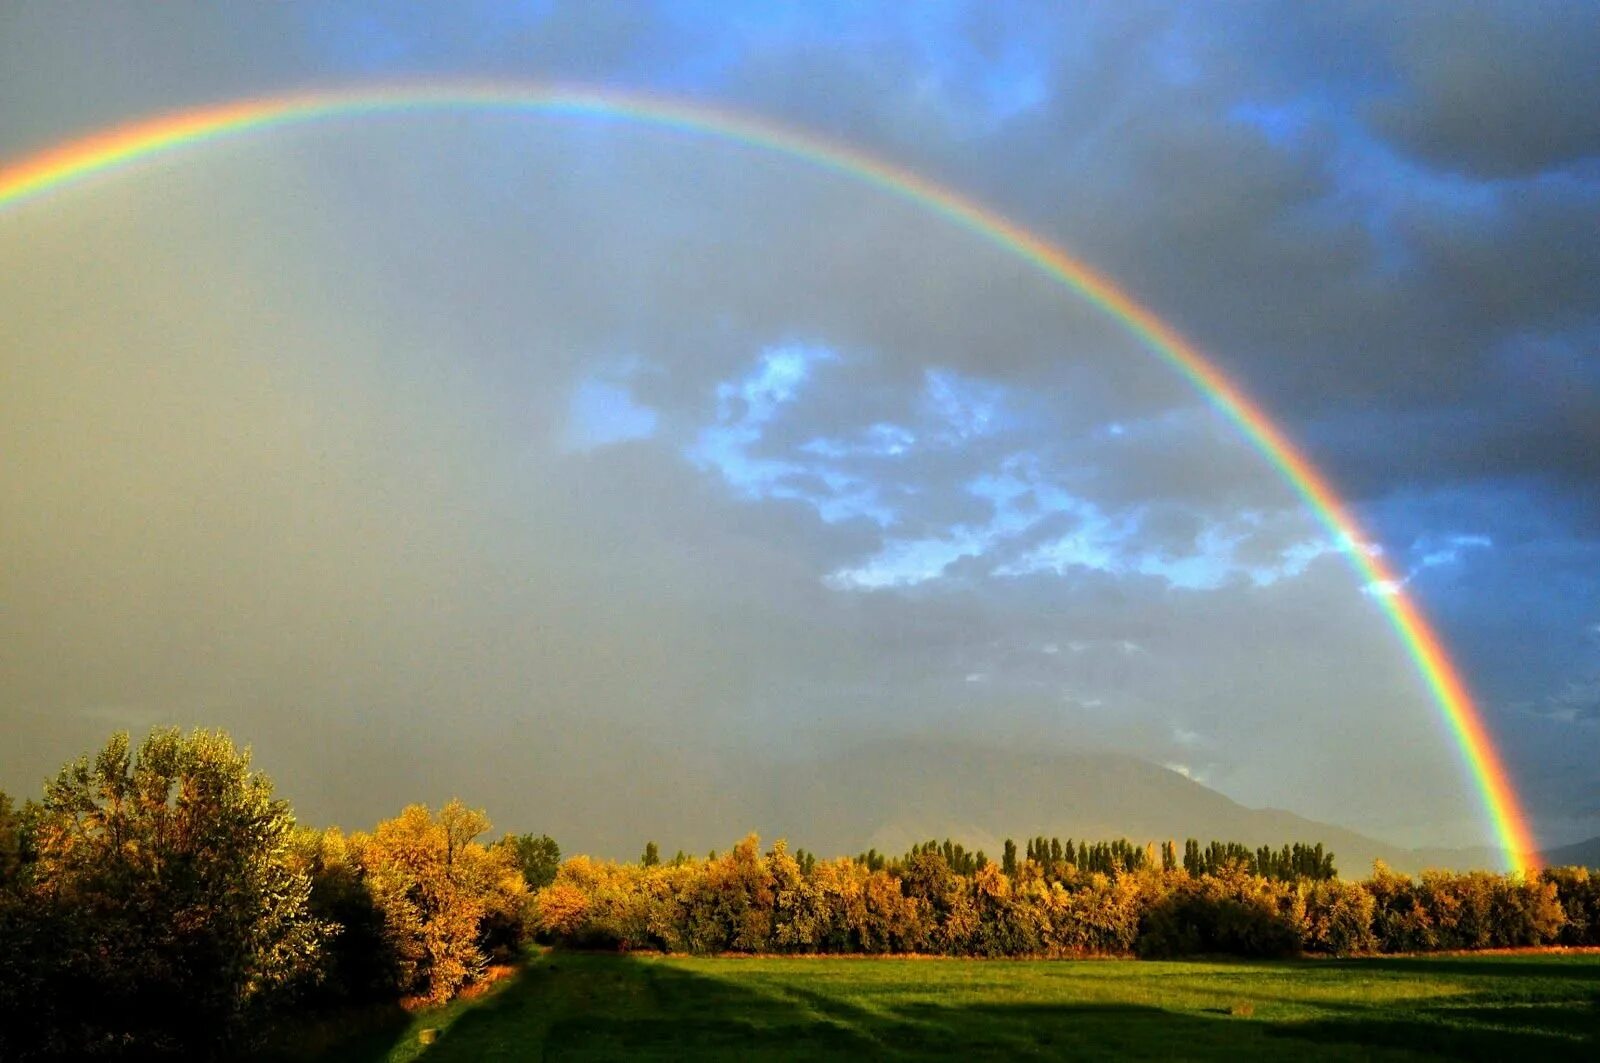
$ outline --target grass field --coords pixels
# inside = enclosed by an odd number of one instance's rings
[[[325,1059],[394,1060],[744,1058],[1240,1058],[1600,1058],[1600,955],[1506,955],[1284,962],[991,961],[919,959],[704,959],[546,953],[480,998],[413,1015],[394,1014],[326,1046]],[[436,1042],[424,1048],[418,1034],[437,1029]]]

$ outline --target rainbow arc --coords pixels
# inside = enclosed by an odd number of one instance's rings
[[[194,109],[125,124],[33,155],[0,170],[0,213],[85,180],[172,151],[285,126],[376,114],[471,110],[519,113],[550,117],[622,119],[727,141],[786,156],[847,177],[914,204],[1023,259],[1111,315],[1193,385],[1238,428],[1306,502],[1368,585],[1393,590],[1379,596],[1385,616],[1408,650],[1480,791],[1483,807],[1512,870],[1525,874],[1535,871],[1537,847],[1507,771],[1479,710],[1439,639],[1329,483],[1256,402],[1186,339],[1111,281],[1051,243],[968,197],[859,151],[760,120],[705,107],[635,95],[496,84],[386,86],[266,97]]]

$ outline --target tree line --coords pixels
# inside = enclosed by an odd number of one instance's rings
[[[94,757],[75,760],[21,807],[0,793],[0,1058],[234,1057],[289,1009],[343,1008],[385,1001],[442,1002],[520,955],[531,938],[566,947],[705,953],[937,953],[964,956],[1356,954],[1557,944],[1600,945],[1600,876],[1578,868],[1547,869],[1534,878],[1486,873],[1397,875],[1379,864],[1363,882],[1337,879],[1332,856],[1316,844],[1254,849],[1222,842],[1150,845],[1032,837],[1021,851],[1009,840],[998,863],[951,840],[922,842],[896,858],[870,851],[832,860],[748,836],[721,855],[663,857],[653,841],[633,863],[570,857],[547,835],[508,835],[490,842],[486,815],[454,800],[436,811],[414,804],[365,832],[301,827],[248,756],[220,732],[158,730],[136,748],[119,733]]]
[[[993,957],[1119,955],[1158,957],[1217,954],[1267,958],[1313,952],[1332,955],[1562,945],[1600,945],[1600,877],[1580,868],[1548,869],[1532,879],[1494,873],[1429,871],[1414,879],[1376,864],[1371,877],[1355,882],[1334,877],[1332,856],[1316,845],[1250,849],[1236,844],[1187,842],[1181,862],[1173,843],[1139,847],[1127,841],[1067,844],[1032,838],[1020,857],[1011,841],[998,865],[949,841],[921,843],[897,859],[870,851],[853,858],[802,860],[780,840],[765,852],[753,834],[724,854],[657,864],[611,862],[579,856],[562,863],[554,881],[534,897],[535,923],[548,940],[573,947],[701,953],[925,953]]]

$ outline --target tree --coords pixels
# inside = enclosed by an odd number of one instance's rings
[[[653,867],[660,864],[659,850],[657,844],[653,841],[648,841],[642,854],[640,862],[642,867]]]
[[[322,943],[334,928],[312,916],[308,905],[309,879],[294,863],[289,847],[293,821],[286,803],[273,797],[271,783],[222,732],[156,730],[132,753],[127,733],[117,733],[92,762],[85,756],[68,765],[49,783],[29,838],[35,852],[13,949],[37,965],[26,983],[39,993],[30,1010],[39,1050],[68,1055],[116,1051],[148,1056],[213,1054],[239,1042],[251,1019],[276,993],[314,971]]]
[[[26,851],[24,820],[25,811],[17,808],[8,794],[0,790],[0,891],[17,883],[23,864],[30,859]]]
[[[561,849],[554,839],[544,834],[536,835],[528,834],[514,835],[508,834],[495,844],[496,848],[504,849],[521,872],[529,889],[536,891],[550,885],[555,879],[561,860]]]
[[[435,817],[425,805],[411,805],[394,819],[380,823],[371,836],[355,835],[350,840],[374,901],[383,914],[385,938],[392,952],[402,992],[413,993],[435,1004],[450,999],[461,987],[477,978],[486,967],[490,949],[514,945],[522,936],[528,889],[522,874],[504,848],[486,848],[474,840],[490,826],[485,814],[453,799]]]

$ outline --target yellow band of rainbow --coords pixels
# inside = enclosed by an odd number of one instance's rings
[[[29,156],[0,170],[0,212],[86,177],[170,150],[285,125],[367,114],[472,109],[574,117],[606,117],[670,128],[775,152],[853,178],[928,210],[1021,257],[1112,315],[1201,391],[1213,405],[1234,422],[1308,504],[1368,584],[1392,588],[1401,586],[1323,477],[1256,403],[1184,338],[1114,284],[1053,245],[976,202],[928,180],[857,151],[772,124],[702,106],[606,92],[491,84],[382,86],[267,97],[193,109],[127,124]],[[1416,605],[1400,590],[1379,596],[1382,607],[1416,664],[1452,732],[1481,793],[1483,805],[1512,871],[1528,875],[1537,869],[1535,842],[1507,771],[1462,680]]]

